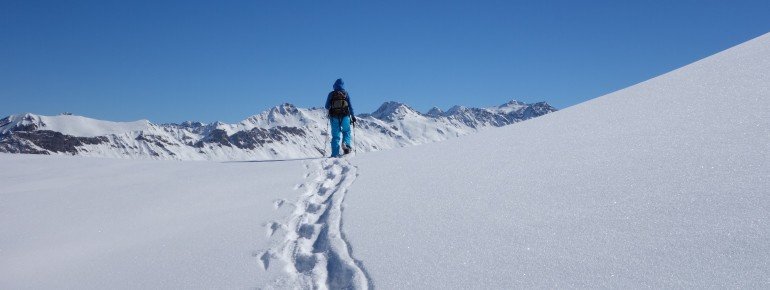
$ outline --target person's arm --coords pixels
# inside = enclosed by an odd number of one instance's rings
[[[327,96],[327,101],[326,99],[325,107],[327,110],[331,108],[331,94],[330,92]]]

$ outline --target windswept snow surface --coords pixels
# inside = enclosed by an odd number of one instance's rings
[[[240,162],[236,163],[180,162],[0,154],[0,289],[243,289],[261,287],[287,275],[279,261],[272,261],[268,249],[276,242],[270,234],[272,220],[288,219],[293,211],[291,204],[298,194],[292,189],[303,180],[304,168],[301,161],[287,162]]]
[[[344,230],[353,255],[364,263],[374,285],[382,289],[503,289],[532,287],[551,288],[770,288],[770,33],[670,73],[565,110],[514,125],[428,145],[363,154],[354,159],[359,175],[344,201]]]

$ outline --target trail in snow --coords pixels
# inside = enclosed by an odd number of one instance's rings
[[[306,188],[305,192],[295,204],[295,209],[285,224],[274,222],[267,226],[268,236],[272,236],[277,229],[283,229],[287,232],[281,243],[260,256],[265,268],[269,267],[270,259],[275,258],[282,260],[286,263],[286,270],[289,274],[289,281],[275,281],[281,284],[293,284],[304,289],[365,289],[374,288],[360,261],[355,260],[351,255],[351,248],[341,231],[342,221],[342,203],[349,186],[353,183],[357,175],[357,168],[343,158],[339,159],[327,159],[307,162],[305,166],[310,171],[305,176],[306,182],[297,186],[297,189]]]

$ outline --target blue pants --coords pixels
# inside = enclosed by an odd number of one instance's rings
[[[331,141],[332,157],[336,157],[340,156],[340,133],[342,133],[342,141],[346,146],[351,147],[351,131],[350,116],[338,117],[330,116],[331,136],[332,136]]]

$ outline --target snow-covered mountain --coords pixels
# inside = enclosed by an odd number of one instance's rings
[[[62,154],[139,159],[216,160],[237,160],[295,158],[321,156],[328,148],[328,128],[325,110],[317,108],[303,109],[287,103],[250,117],[236,124],[188,122],[177,124],[154,124],[146,120],[131,122],[111,122],[70,115],[46,116],[32,114],[12,115],[0,120],[0,152],[36,154]],[[386,102],[373,113],[359,116],[354,141],[356,149],[360,151],[374,151],[444,140],[487,128],[507,125],[557,111],[545,102],[526,104],[516,101],[511,101],[503,105],[487,108],[468,108],[456,106],[445,112],[435,109],[425,114],[419,112],[402,103]]]

